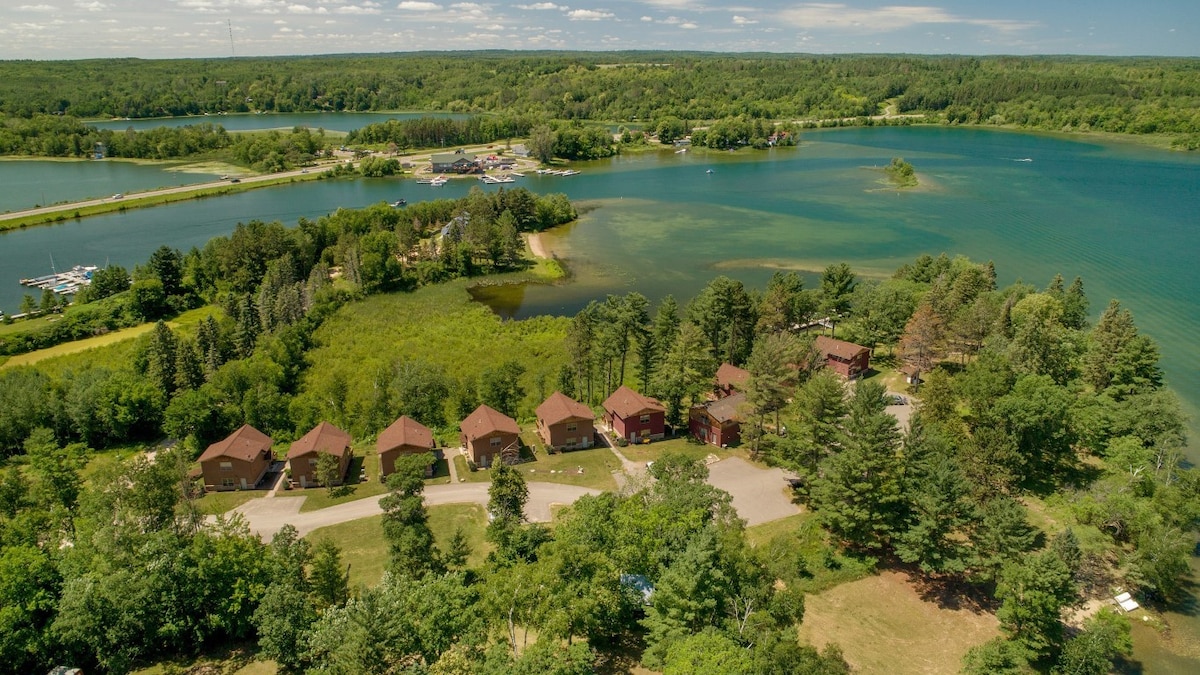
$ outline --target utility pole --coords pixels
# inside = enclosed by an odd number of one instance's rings
[[[227,19],[227,25],[229,33],[230,42],[231,48],[231,56],[236,58],[236,53],[235,48],[234,41],[231,24],[231,20]]]

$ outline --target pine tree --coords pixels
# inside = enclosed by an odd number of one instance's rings
[[[195,341],[185,339],[180,341],[177,348],[174,379],[176,391],[185,391],[199,388],[204,382],[204,373]]]
[[[150,337],[147,348],[146,359],[146,374],[161,391],[169,395],[175,391],[176,385],[176,364],[178,360],[178,341],[173,331],[161,320],[156,323]]]
[[[833,534],[854,546],[869,550],[879,549],[889,544],[905,515],[902,491],[903,465],[899,451],[900,436],[894,417],[884,412],[883,386],[868,381],[859,384],[849,406],[850,411],[841,437],[840,450],[822,463],[823,470],[813,481],[812,502],[822,521]]]
[[[310,571],[311,591],[319,607],[325,608],[340,605],[349,597],[349,569],[343,569],[340,548],[329,539],[323,539],[315,546]]]

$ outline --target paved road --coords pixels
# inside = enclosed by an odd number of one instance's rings
[[[731,494],[733,498],[733,505],[739,516],[752,526],[800,513],[801,509],[790,500],[790,489],[786,481],[787,475],[779,468],[762,469],[738,457],[730,457],[710,465],[708,483]]]
[[[305,497],[277,497],[251,500],[233,510],[246,518],[252,532],[268,539],[286,524],[293,524],[302,536],[318,528],[368,517],[382,513],[379,502],[383,494],[304,513],[299,512]],[[551,505],[570,504],[583,496],[600,494],[598,490],[561,484],[530,482],[526,516],[532,521],[548,523],[551,519]],[[430,506],[457,503],[476,503],[487,506],[489,483],[461,483],[459,484],[426,486],[425,491],[425,503]]]

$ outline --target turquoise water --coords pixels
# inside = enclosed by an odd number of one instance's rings
[[[163,187],[201,183],[219,178],[214,174],[171,171],[172,165],[153,165],[111,160],[92,161],[78,160],[31,160],[0,160],[0,212],[9,212],[59,203],[106,197],[119,193],[148,190]]]
[[[466,120],[471,115],[452,113],[422,112],[355,113],[345,112],[341,113],[286,113],[262,114],[204,115],[184,117],[122,120],[107,120],[86,122],[91,126],[104,129],[123,130],[130,128],[139,131],[160,127],[176,127],[204,123],[219,124],[229,131],[258,131],[272,129],[290,129],[297,126],[304,126],[314,129],[320,128],[332,131],[347,132],[391,119],[413,119],[423,117],[441,117]]]
[[[915,127],[847,129],[805,133],[801,147],[753,154],[647,154],[581,164],[582,175],[567,178],[531,176],[518,183],[539,192],[564,192],[588,208],[575,225],[544,236],[552,249],[571,263],[574,284],[507,289],[489,300],[501,315],[520,317],[544,313],[572,313],[592,299],[636,289],[655,300],[668,292],[687,299],[716,274],[724,273],[760,285],[776,267],[815,271],[832,261],[847,261],[859,272],[885,275],[922,253],[955,252],[996,263],[1002,284],[1021,279],[1042,287],[1057,273],[1083,276],[1094,316],[1114,297],[1132,310],[1140,328],[1160,342],[1166,376],[1195,419],[1200,399],[1200,361],[1191,342],[1200,332],[1200,222],[1200,157],[1120,143],[1100,143],[1069,137],[954,128]],[[33,228],[0,236],[0,308],[14,310],[25,290],[15,280],[47,272],[51,253],[59,267],[77,264],[139,264],[162,242],[187,250],[252,218],[287,222],[375,202],[461,196],[479,182],[459,179],[439,189],[398,179],[320,181],[103,216],[57,226]],[[1200,672],[1200,661],[1166,654],[1148,629],[1137,631],[1138,655],[1149,673]],[[886,189],[880,167],[901,155],[916,167],[923,186],[905,192]],[[1200,657],[1200,623],[1194,603],[1168,616],[1187,653]]]

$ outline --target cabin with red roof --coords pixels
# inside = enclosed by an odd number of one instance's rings
[[[258,488],[273,461],[272,447],[273,439],[249,425],[244,425],[229,436],[209,446],[199,459],[205,490],[212,491],[245,490]]]
[[[590,448],[594,443],[594,414],[589,407],[567,396],[559,391],[555,391],[536,410],[538,434],[551,450],[569,450]]]
[[[387,476],[395,472],[395,460],[402,455],[414,455],[432,452],[435,444],[431,430],[408,416],[402,416],[382,432],[377,439],[377,449],[380,459],[380,481],[386,480]],[[434,470],[434,464],[430,464],[426,469],[426,477],[432,477]]]
[[[663,439],[665,433],[665,406],[656,399],[643,395],[623,385],[604,401],[604,421],[617,436],[625,439],[631,443],[646,442]]]
[[[318,475],[318,462],[321,454],[332,454],[338,461],[337,477],[332,480],[333,485],[341,485],[345,480],[353,455],[350,448],[351,438],[348,433],[329,423],[323,421],[290,446],[286,461],[291,474],[291,480],[302,488],[315,487],[323,484],[322,477]]]
[[[481,405],[460,423],[460,442],[470,460],[479,468],[486,468],[505,457],[517,458],[519,451],[519,427],[516,421],[486,405]]]
[[[729,397],[739,391],[744,391],[751,375],[748,371],[728,363],[723,363],[718,369],[715,376],[715,395],[719,398]]]
[[[692,436],[702,442],[724,447],[740,442],[740,409],[746,401],[746,394],[738,392],[720,399],[691,407],[689,414],[689,430]]]
[[[814,347],[820,355],[826,366],[843,377],[849,379],[853,379],[864,375],[870,369],[870,351],[867,347],[822,335],[818,335],[814,342]]]

